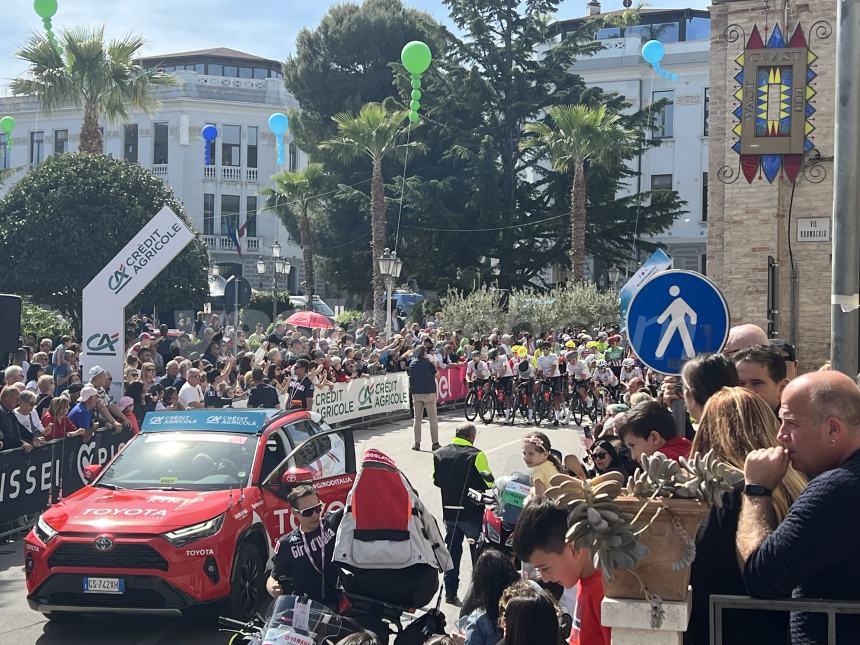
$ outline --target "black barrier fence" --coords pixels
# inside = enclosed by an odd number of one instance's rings
[[[84,442],[81,436],[55,440],[28,452],[18,449],[0,452],[0,535],[6,525],[13,525],[19,518],[39,513],[50,504],[82,488],[86,483],[83,470],[89,464],[105,464],[131,437],[130,431],[123,430],[119,432],[109,431],[95,432],[89,442]]]

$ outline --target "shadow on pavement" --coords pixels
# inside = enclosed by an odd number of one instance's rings
[[[114,645],[118,643],[145,643],[149,645],[171,644],[180,643],[184,645],[224,645],[230,635],[219,633],[214,622],[181,617],[147,617],[112,615],[75,615],[59,620],[45,622],[42,635],[34,642],[40,645]]]

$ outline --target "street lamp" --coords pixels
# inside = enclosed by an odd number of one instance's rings
[[[387,291],[386,322],[386,339],[390,341],[391,335],[392,293],[394,281],[399,277],[402,269],[403,261],[397,257],[396,253],[387,248],[383,250],[383,254],[378,260],[380,273],[385,278]]]
[[[277,319],[277,283],[279,275],[288,275],[291,269],[291,265],[280,257],[281,251],[281,247],[276,239],[272,245],[273,269],[273,324]],[[263,277],[267,272],[267,268],[264,260],[259,260],[256,264],[257,274]]]
[[[213,277],[218,277],[220,274],[220,266],[217,264],[213,264],[211,267],[211,273]]]
[[[612,266],[614,267],[609,268],[607,272],[609,280],[613,288],[615,288],[619,279],[620,275],[620,269],[616,266]]]

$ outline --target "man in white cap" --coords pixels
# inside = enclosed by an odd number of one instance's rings
[[[97,389],[88,383],[81,390],[77,404],[72,409],[68,414],[68,418],[78,429],[86,431],[88,433],[92,431],[93,425],[92,411],[99,403],[99,395]]]
[[[96,418],[108,426],[112,426],[117,431],[122,429],[128,422],[119,407],[114,404],[106,387],[107,371],[103,368],[97,365],[90,368],[88,375],[90,380],[85,384],[96,390],[97,400],[95,407]]]

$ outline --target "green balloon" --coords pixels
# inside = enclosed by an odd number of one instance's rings
[[[417,77],[413,77],[411,83],[412,88],[417,90],[421,89],[422,84],[421,83],[421,79]]]
[[[413,111],[417,112],[420,108],[421,106],[419,101],[415,100],[414,100],[410,102],[410,109]]]
[[[58,0],[34,0],[34,8],[37,15],[44,19],[49,19],[55,15],[58,9]]]
[[[410,112],[408,119],[409,118],[410,122],[415,123],[419,121],[420,117],[418,113],[414,111]]]
[[[411,41],[405,45],[401,53],[401,59],[404,66],[411,74],[419,75],[426,71],[429,67],[432,59],[432,55],[429,47],[424,43],[420,41]]]
[[[412,100],[418,101],[421,99],[422,95],[421,91],[416,89],[411,92],[411,96]]]
[[[5,134],[10,135],[15,128],[16,122],[14,118],[10,116],[5,116],[0,119],[0,128]]]

